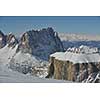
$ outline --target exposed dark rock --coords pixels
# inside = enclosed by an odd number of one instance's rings
[[[55,52],[59,51],[63,51],[63,47],[62,43],[59,38],[56,32],[53,32],[55,31],[51,28],[45,28],[43,29],[38,31],[36,30],[37,31],[34,30],[28,31],[22,35],[22,36],[19,43],[18,51],[21,51],[25,53],[31,53],[31,54],[39,57],[46,60],[48,59],[49,55]]]
[[[0,31],[0,48],[3,48],[6,44],[6,37],[3,33],[3,32]]]
[[[13,47],[17,46],[15,45],[18,44],[18,41],[15,36],[11,33],[7,35],[6,39],[8,46],[9,47],[15,48]]]

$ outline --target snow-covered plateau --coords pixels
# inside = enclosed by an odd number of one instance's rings
[[[48,78],[53,76],[56,79],[60,79],[72,81],[77,82],[85,82],[89,83],[100,82],[100,50],[96,47],[92,47],[81,45],[81,46],[77,48],[78,47],[69,48],[64,52],[57,52],[53,54],[50,55],[50,60],[51,58],[50,62]]]

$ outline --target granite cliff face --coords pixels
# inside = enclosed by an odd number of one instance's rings
[[[37,31],[38,30],[33,30],[25,32],[22,36],[19,43],[18,51],[22,51],[24,53],[29,53],[38,57],[42,59],[47,60],[50,54],[51,54],[58,51],[63,51],[63,47],[62,43],[59,38],[56,32],[53,32],[55,31],[51,28],[44,28],[44,29]]]

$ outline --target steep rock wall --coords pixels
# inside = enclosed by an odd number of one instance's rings
[[[54,58],[56,57],[50,57],[50,64],[48,68],[48,74],[47,78],[51,77],[55,77],[53,78],[61,80],[66,80],[78,82],[81,82],[85,80],[91,75],[94,73],[95,73],[97,74],[100,70],[100,62],[96,63],[98,62],[85,63],[81,63],[73,64],[72,62],[68,61],[64,61],[56,59]]]

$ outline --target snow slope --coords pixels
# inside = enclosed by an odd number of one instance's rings
[[[8,43],[6,46],[0,49],[0,69],[5,70],[7,69],[5,68],[8,67],[4,65],[10,64],[9,63],[10,61],[15,54],[16,52],[16,50],[18,46],[17,44],[15,48],[13,48],[13,49],[8,47]],[[5,66],[5,67],[1,67],[4,66]]]
[[[31,54],[19,52],[17,54],[16,52],[18,45],[16,45],[13,49],[12,47],[8,47],[8,43],[6,46],[0,49],[0,70],[10,70],[8,69],[12,70],[11,69],[15,71],[17,71],[24,74],[29,74],[34,75],[40,77],[45,77],[47,74],[47,67],[48,63],[47,61],[43,61],[37,57],[31,55]]]
[[[48,79],[36,77],[31,76],[22,74],[18,72],[12,71],[1,71],[0,69],[0,83],[54,83],[52,82],[57,83],[68,83],[71,81],[58,80],[52,79]]]
[[[67,81],[63,81],[51,79],[47,79],[43,78],[35,77],[31,75],[27,74],[23,74],[13,70],[9,68],[9,64],[12,58],[15,57],[17,62],[18,63],[22,64],[23,61],[30,61],[32,64],[32,61],[34,66],[39,66],[40,68],[39,64],[41,64],[42,67],[43,63],[41,63],[43,62],[39,63],[40,60],[36,58],[35,57],[30,55],[31,54],[24,54],[20,52],[16,54],[16,50],[18,45],[17,44],[15,48],[11,48],[11,47],[9,48],[7,44],[4,48],[0,49],[0,83],[50,83],[54,82],[55,84],[56,82],[59,83],[69,82]]]
[[[35,56],[30,55],[32,54],[26,53],[22,53],[21,51],[17,53],[16,54],[11,60],[9,64],[9,66],[12,70],[20,72],[25,74],[29,74],[34,75],[40,77],[45,77],[47,74],[47,70],[48,62],[46,61],[44,61]]]

